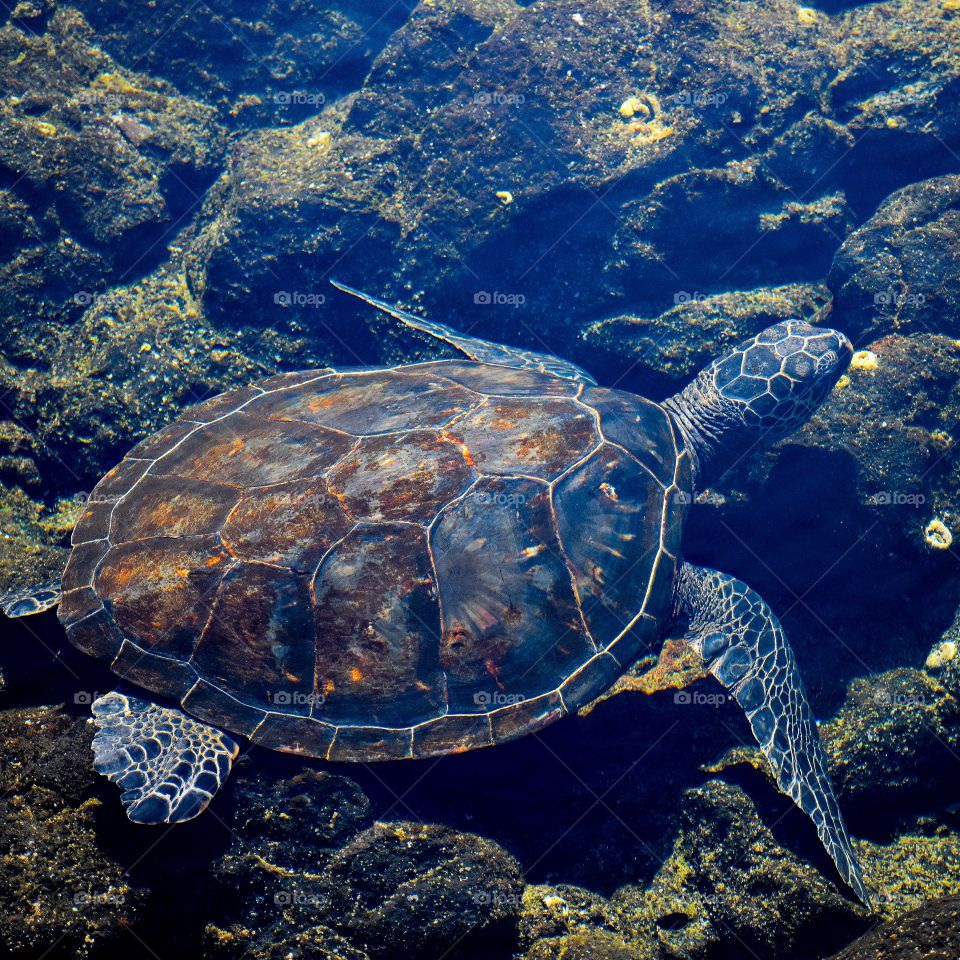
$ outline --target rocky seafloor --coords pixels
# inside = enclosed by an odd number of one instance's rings
[[[328,286],[331,275],[488,338],[556,352],[594,372],[600,381],[662,399],[734,340],[787,316],[826,317],[856,342],[855,362],[809,426],[703,493],[686,529],[686,556],[747,579],[779,613],[798,656],[876,911],[870,915],[843,890],[810,825],[772,786],[739,712],[729,705],[626,683],[589,713],[500,748],[440,760],[354,767],[310,763],[251,749],[204,817],[171,829],[128,824],[114,788],[91,771],[89,701],[112,685],[110,672],[69,648],[53,615],[3,624],[0,670],[0,953],[15,958],[132,957],[603,960],[950,958],[960,955],[960,540],[960,4],[955,0],[826,1],[814,8],[776,0],[423,0],[189,2],[0,0],[0,585],[16,586],[58,574],[85,494],[129,447],[199,399],[278,370],[434,357],[436,345],[383,323]]]

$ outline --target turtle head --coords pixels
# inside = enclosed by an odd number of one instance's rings
[[[803,424],[821,404],[849,363],[853,348],[845,335],[833,329],[817,327],[800,320],[788,320],[770,327],[735,347],[731,352],[708,365],[687,388],[665,402],[696,458],[699,475],[716,476],[744,455],[789,434]]]

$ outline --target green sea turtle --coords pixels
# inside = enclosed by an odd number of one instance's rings
[[[491,745],[541,729],[600,696],[637,658],[659,648],[668,623],[686,623],[686,641],[742,707],[781,787],[811,819],[841,875],[864,902],[869,899],[827,774],[824,753],[791,648],[775,615],[755,592],[734,577],[680,561],[683,527],[693,492],[740,456],[797,428],[819,405],[848,363],[852,348],[843,334],[796,320],[778,323],[709,365],[683,391],[659,404],[624,391],[600,387],[586,372],[562,359],[473,339],[343,287],[414,328],[458,348],[465,357],[359,371],[322,369],[278,375],[204,402],[137,446],[97,486],[78,524],[62,584],[4,598],[7,615],[23,616],[59,603],[59,618],[75,647],[110,664],[126,685],[93,702],[95,768],[118,784],[131,821],[178,822],[199,815],[222,785],[239,750],[235,735],[269,748],[342,762],[422,758]]]

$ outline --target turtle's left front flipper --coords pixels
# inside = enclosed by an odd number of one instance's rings
[[[710,672],[725,686],[745,711],[755,737],[771,765],[780,788],[813,820],[822,842],[846,882],[868,907],[870,900],[829,779],[824,751],[796,662],[779,621],[761,597],[742,581],[723,573],[683,563],[677,579],[677,608],[690,624],[685,639],[704,660]]]
[[[180,822],[194,818],[204,810],[227,778],[238,752],[238,745],[232,738],[218,729],[191,718],[180,710],[115,691],[96,699],[91,706],[98,729],[93,742],[95,769],[122,788],[121,800],[131,821],[152,824]]]
[[[62,597],[60,580],[55,580],[22,589],[0,594],[0,608],[7,617],[14,618],[19,618],[41,613],[59,604]]]

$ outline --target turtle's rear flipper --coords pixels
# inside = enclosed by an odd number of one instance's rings
[[[678,610],[690,620],[686,640],[702,656],[710,672],[726,687],[745,711],[753,731],[776,776],[779,787],[814,821],[821,841],[847,883],[867,907],[871,904],[829,778],[825,756],[794,656],[779,621],[759,595],[741,581],[720,572],[683,564],[677,579]]]
[[[131,821],[150,824],[171,823],[192,819],[202,812],[226,780],[238,751],[238,744],[223,732],[188,716],[181,711],[115,691],[98,698],[91,706],[98,729],[93,742],[95,769],[124,790],[121,797]]]
[[[509,346],[468,336],[445,325],[424,319],[362,292],[336,280],[331,280],[332,285],[338,289],[362,300],[402,322],[409,327],[430,335],[452,346],[474,361],[532,370],[563,378],[595,385],[596,381],[585,371],[574,364],[552,355]],[[477,295],[489,297],[489,293]]]
[[[59,604],[62,595],[60,579],[45,583],[0,594],[0,608],[7,617],[18,618],[41,613]]]

